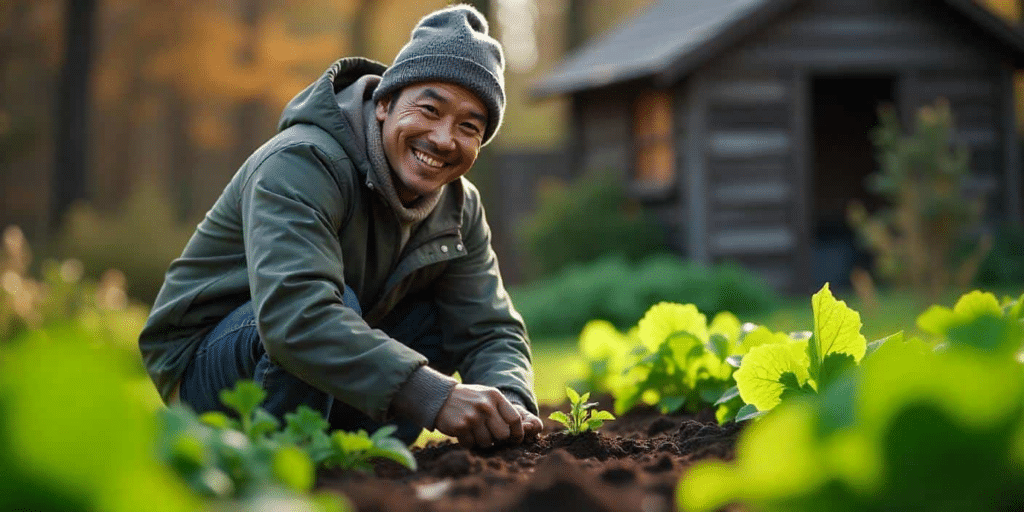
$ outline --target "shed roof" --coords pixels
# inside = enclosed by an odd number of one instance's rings
[[[796,5],[800,0],[658,0],[643,12],[618,27],[604,38],[580,48],[535,85],[533,93],[542,96],[580,91],[638,78],[660,74],[662,82],[668,82],[690,71],[725,47],[773,20],[775,16]],[[943,0],[938,1],[953,7],[1014,51],[1024,61],[1024,34],[971,0]]]

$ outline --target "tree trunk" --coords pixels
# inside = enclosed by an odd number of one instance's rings
[[[586,39],[586,10],[584,0],[568,0],[566,11],[565,25],[566,31],[566,41],[565,45],[566,53],[573,51],[584,43]]]
[[[195,206],[194,195],[194,172],[197,160],[196,147],[192,140],[188,124],[191,117],[192,109],[188,100],[179,89],[171,87],[167,89],[166,98],[168,109],[169,136],[170,146],[170,177],[169,184],[171,188],[169,197],[179,220],[185,221],[191,218]]]
[[[260,130],[261,124],[261,104],[258,98],[248,98],[243,100],[237,106],[235,120],[236,141],[234,153],[236,165],[241,165],[244,160],[262,143]],[[246,31],[246,39],[240,52],[239,63],[242,67],[254,65],[256,57],[256,52],[260,36],[260,24],[264,14],[264,0],[244,0],[242,4],[241,22]]]
[[[55,144],[55,164],[52,186],[52,196],[49,222],[51,231],[56,230],[72,202],[87,197],[88,153],[88,120],[94,31],[96,18],[96,0],[67,0],[65,15],[65,56],[63,61],[58,89]]]

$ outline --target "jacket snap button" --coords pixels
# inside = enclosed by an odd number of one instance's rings
[[[449,250],[447,245],[442,245],[441,248],[442,252],[447,253],[448,251]]]
[[[463,250],[463,248],[462,244],[457,244],[456,246],[456,250],[461,251]]]

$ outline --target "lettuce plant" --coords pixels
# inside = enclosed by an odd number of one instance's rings
[[[808,394],[796,400],[783,400],[780,406],[744,431],[737,445],[735,461],[702,461],[689,470],[677,489],[677,507],[685,511],[715,511],[731,503],[761,511],[856,511],[923,510],[949,512],[976,512],[1019,509],[1024,500],[1024,376],[1019,351],[1024,341],[1024,298],[1000,304],[991,293],[973,292],[962,297],[952,309],[936,305],[917,318],[918,326],[941,342],[939,346],[916,338],[874,346],[878,350],[817,394]]]
[[[549,418],[563,424],[570,435],[577,436],[589,431],[595,431],[603,425],[604,421],[616,419],[610,412],[601,410],[589,410],[597,405],[597,403],[588,403],[590,392],[580,395],[570,387],[566,387],[566,393],[570,402],[570,411],[568,415],[560,411],[556,411],[550,414]]]
[[[353,433],[338,431],[328,434],[329,423],[321,414],[305,406],[285,415],[285,424],[282,430],[279,421],[260,406],[267,393],[251,380],[237,382],[235,389],[221,391],[221,401],[238,415],[237,419],[220,412],[209,412],[198,417],[186,407],[173,407],[165,412],[161,450],[163,459],[183,476],[192,488],[205,495],[219,497],[245,498],[268,486],[280,486],[303,494],[313,487],[316,466],[325,466],[364,471],[373,470],[370,461],[376,458],[391,459],[411,469],[416,467],[415,459],[403,442],[392,437],[395,427],[385,426],[370,435],[363,431]]]
[[[760,338],[760,344],[751,348],[734,374],[738,392],[746,406],[738,412],[737,419],[745,419],[772,409],[787,397],[819,393],[832,384],[843,372],[859,363],[867,352],[869,346],[860,331],[862,326],[860,314],[848,307],[845,302],[834,298],[827,283],[811,298],[814,320],[814,329],[808,337],[804,332],[787,335],[763,329],[751,333],[752,337]]]

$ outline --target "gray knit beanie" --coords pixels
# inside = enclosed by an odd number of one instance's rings
[[[500,44],[488,34],[488,23],[479,11],[469,5],[462,4],[448,7],[434,12],[421,19],[412,32],[411,39],[397,55],[393,64],[383,73],[381,81],[372,96],[374,103],[406,86],[420,82],[437,81],[457,84],[474,93],[486,106],[488,113],[488,123],[483,135],[483,145],[491,140],[501,124],[505,105],[504,88],[504,58]]]

